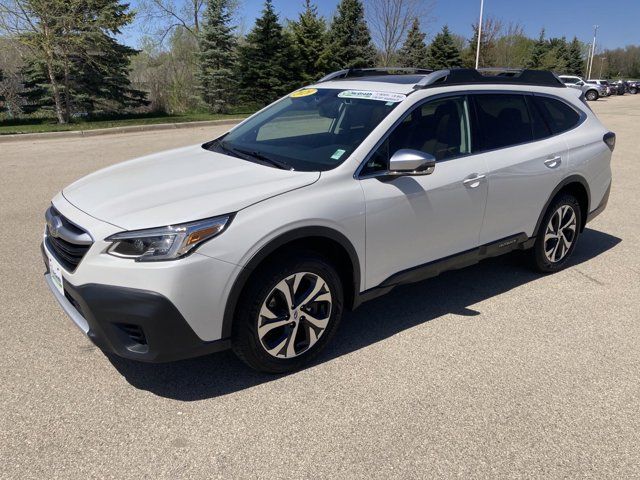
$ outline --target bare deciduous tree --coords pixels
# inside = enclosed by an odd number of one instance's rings
[[[510,22],[503,27],[500,36],[496,42],[496,55],[495,53],[496,66],[505,67],[512,67],[520,65],[524,60],[521,52],[522,48],[521,46],[526,39],[523,26],[518,22]]]
[[[207,0],[139,0],[137,7],[138,17],[136,21],[146,35],[154,39],[159,44],[163,44],[178,28],[196,38],[198,37],[203,23],[206,4]],[[231,9],[237,14],[239,0],[231,2]]]
[[[164,41],[170,33],[179,27],[196,37],[200,31],[206,0],[187,0],[183,2],[176,0],[140,0],[138,7],[140,24],[145,32],[159,40],[160,43]]]
[[[429,22],[435,4],[435,0],[366,0],[366,17],[371,29],[374,40],[381,52],[381,65],[390,66],[393,62],[396,53],[402,44],[414,18],[418,18],[423,26]]]
[[[21,47],[20,43],[12,39],[0,37],[0,72],[4,72],[4,77],[0,82],[0,96],[4,97],[4,106],[10,117],[18,115],[24,102],[20,95],[23,90],[21,70],[23,66],[23,61],[22,57],[24,48]]]

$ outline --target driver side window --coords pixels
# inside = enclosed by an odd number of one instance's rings
[[[362,171],[364,175],[387,170],[390,156],[400,149],[410,149],[422,151],[430,154],[435,157],[437,161],[441,161],[469,154],[472,150],[467,98],[463,96],[443,98],[427,102],[410,111],[370,158]]]

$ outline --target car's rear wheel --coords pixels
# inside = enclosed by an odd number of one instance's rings
[[[635,94],[633,95],[637,94],[638,90],[638,88],[636,87],[632,87],[629,89],[629,93],[631,94]]]
[[[256,370],[272,373],[285,373],[301,368],[317,355],[333,336],[342,316],[343,302],[343,293],[341,279],[332,264],[314,253],[297,251],[287,255],[280,255],[261,268],[250,280],[241,298],[234,324],[233,350],[243,361]]]
[[[599,93],[595,90],[588,90],[585,95],[586,99],[590,101],[593,101],[598,100],[599,96]]]
[[[531,254],[534,267],[539,271],[546,273],[558,271],[564,267],[575,249],[580,232],[582,222],[580,205],[575,197],[569,194],[561,194],[549,207],[543,219]]]

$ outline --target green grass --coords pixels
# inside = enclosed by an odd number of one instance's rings
[[[0,120],[0,135],[50,132],[86,130],[117,127],[169,123],[177,123],[224,119],[245,118],[249,113],[225,114],[193,113],[171,115],[155,113],[151,114],[129,115],[118,117],[103,117],[95,119],[74,120],[71,124],[58,124],[54,118],[25,118],[10,120]]]

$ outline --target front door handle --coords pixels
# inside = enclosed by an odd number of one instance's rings
[[[470,188],[476,188],[481,184],[482,180],[486,178],[486,175],[482,174],[475,174],[475,175],[471,177],[464,180],[463,183],[465,187]]]
[[[561,156],[554,156],[544,161],[545,166],[552,169],[557,168],[562,163],[562,159]]]

